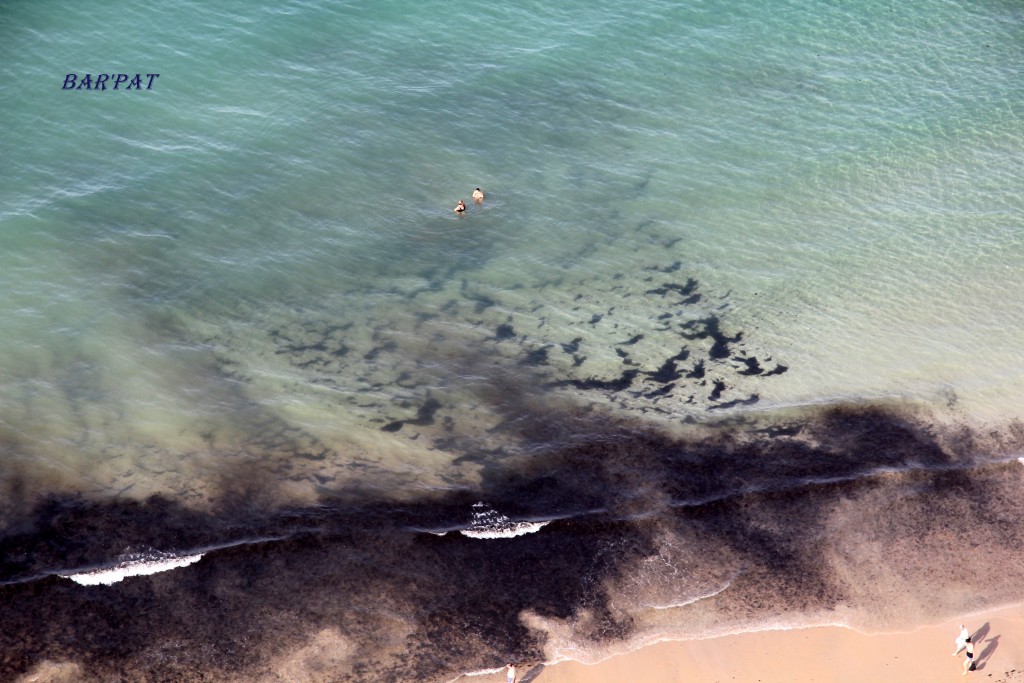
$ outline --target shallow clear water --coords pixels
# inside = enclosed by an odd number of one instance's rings
[[[575,487],[544,472],[579,443],[631,443],[622,452],[645,452],[647,430],[666,430],[673,440],[702,425],[756,441],[753,421],[807,422],[801,433],[843,450],[862,433],[821,436],[818,411],[879,401],[896,414],[923,410],[943,457],[922,470],[1000,480],[992,491],[1013,491],[1017,448],[1024,318],[1024,116],[1024,15],[1014,3],[956,4],[645,3],[643,8],[567,1],[555,7],[397,3],[382,7],[319,0],[268,5],[181,3],[162,8],[20,2],[0,10],[0,150],[0,426],[9,542],[20,548],[27,529],[51,529],[37,500],[50,496],[131,506],[158,494],[204,518],[202,539],[133,539],[162,553],[300,533],[272,516],[282,510],[336,510],[358,528],[375,526],[354,512],[370,504],[417,506],[455,495],[452,511],[401,522],[402,529],[459,528],[480,498],[497,507],[501,488]],[[547,657],[571,640],[582,659],[652,637],[825,620],[857,622],[881,603],[852,589],[864,580],[855,568],[838,571],[841,597],[740,616],[729,606],[757,558],[692,566],[664,479],[680,476],[657,458],[629,477],[596,477],[619,504],[574,494],[504,502],[527,521],[610,515],[610,531],[546,526],[530,537],[562,534],[603,558],[629,524],[661,519],[618,570],[620,596],[601,618],[588,578],[573,606],[522,605],[551,631]],[[500,629],[437,670],[443,675],[542,651],[515,630]],[[875,482],[876,455],[900,475],[870,495],[900,507],[924,456],[869,452],[841,481]],[[130,543],[96,534],[95,551],[7,569],[6,581],[115,560]],[[160,73],[149,91],[64,91],[60,87],[69,73]],[[851,492],[831,492],[826,508],[839,516],[818,530],[846,554],[871,545],[841,522]],[[395,617],[421,648],[460,626],[417,630],[429,609],[414,600]],[[701,491],[698,501],[763,495],[761,471]],[[827,470],[800,459],[785,488],[804,504]],[[227,657],[184,662],[178,671],[243,669],[243,662]],[[679,606],[707,593],[724,596],[694,609],[643,611],[644,600]],[[301,641],[344,643],[351,633],[325,636],[299,615]],[[904,611],[925,619],[961,606],[951,598]],[[488,197],[460,217],[450,209],[479,185]],[[459,567],[477,552],[450,543],[438,552]],[[1013,575],[983,589],[991,602],[1005,600]],[[167,576],[202,571],[220,551]],[[156,638],[125,648],[142,662]],[[55,657],[36,645],[23,662]],[[877,584],[906,589],[906,579],[888,577]],[[381,593],[401,603],[398,581]],[[727,467],[716,449],[706,466]],[[974,434],[950,437],[950,423]],[[578,625],[568,636],[552,622]],[[759,457],[774,458],[771,438]]]

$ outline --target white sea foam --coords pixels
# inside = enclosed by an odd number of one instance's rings
[[[492,668],[470,671],[463,673],[448,682],[451,683],[458,680],[463,677],[488,676],[500,673],[506,670],[505,665],[500,667]]]
[[[483,503],[479,502],[473,505],[473,520],[471,526],[459,532],[470,538],[485,539],[511,538],[539,531],[550,522],[515,522]]]
[[[735,579],[741,572],[737,572],[719,587],[708,592],[684,599],[663,604],[653,604],[649,605],[652,609],[659,610],[664,610],[685,607],[701,601],[715,597],[728,589],[732,584]]]
[[[119,582],[128,577],[153,574],[190,565],[198,561],[203,557],[202,553],[198,554],[181,556],[157,551],[148,551],[141,553],[123,554],[115,565],[96,569],[86,572],[71,574],[58,574],[64,578],[68,578],[82,585],[110,585]]]
[[[510,538],[531,533],[536,533],[549,522],[518,522],[516,523],[511,523],[511,527],[499,529],[468,529],[460,532],[464,535],[473,538],[483,539],[506,538]]]

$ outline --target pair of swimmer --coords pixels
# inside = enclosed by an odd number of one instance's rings
[[[478,186],[471,195],[475,203],[482,203],[484,199],[484,194]],[[460,200],[454,209],[454,213],[461,214],[466,211],[466,205],[464,200]]]

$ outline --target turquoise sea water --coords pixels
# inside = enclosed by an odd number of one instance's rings
[[[144,502],[155,494],[218,519],[231,496],[262,514],[286,505],[324,507],[325,496],[362,494],[397,505],[449,494],[485,499],[490,486],[542,471],[552,450],[586,439],[580,420],[673,430],[875,403],[935,412],[928,419],[978,434],[940,469],[1015,457],[1024,348],[1024,12],[1015,2],[817,3],[694,2],[521,4],[175,2],[146,9],[116,3],[12,2],[0,9],[0,462],[4,462],[8,538],[20,537],[39,497]],[[654,637],[825,620],[856,622],[880,603],[851,589],[826,611],[803,603],[739,618],[723,606],[681,615],[674,607],[717,593],[758,562],[723,559],[718,570],[700,569],[660,532],[661,550],[636,551],[667,596],[648,614],[629,579],[619,587],[637,601],[611,618],[621,637],[609,646],[586,597],[576,611],[525,605],[549,630],[547,658],[569,641],[584,660]],[[485,668],[510,656],[544,659],[516,633],[466,646],[467,655],[436,667],[441,676]],[[150,91],[63,91],[66,73],[159,73]],[[577,501],[554,510],[516,510],[522,517],[551,520],[607,506]],[[623,482],[622,496],[645,508],[658,497],[638,465],[644,483]],[[79,656],[35,645],[12,670]],[[174,670],[239,670],[250,661],[201,657]],[[344,650],[351,631],[323,631],[311,621],[303,637]],[[907,612],[922,620],[964,606],[951,596],[947,604],[913,603]],[[1007,575],[984,589],[991,603],[1008,600],[1019,577]],[[691,578],[685,591],[650,567],[657,556]],[[833,475],[858,480],[876,466],[902,472],[919,456]],[[487,198],[458,217],[451,208],[479,185]],[[760,489],[757,478],[729,483],[726,498]],[[46,573],[75,566],[72,552],[32,571]],[[156,637],[116,655],[142,662]],[[792,474],[803,483],[833,476],[816,468]],[[1002,487],[1020,485],[1014,470],[996,469]],[[419,611],[395,609],[399,622],[417,624]],[[277,651],[259,666],[287,668]],[[903,580],[888,574],[879,584],[899,591]],[[409,643],[433,643],[414,628]],[[125,543],[102,541],[115,556]]]

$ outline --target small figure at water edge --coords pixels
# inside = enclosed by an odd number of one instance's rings
[[[955,642],[956,648],[952,655],[955,656],[965,647],[966,642],[970,636],[969,632],[967,630],[965,625],[960,625],[960,631]]]
[[[464,200],[460,200],[454,209],[454,213],[461,214],[466,211],[466,206]]]
[[[475,203],[482,203],[484,199],[484,194],[482,190],[478,187],[472,192],[472,197]]]
[[[965,675],[970,671],[974,669],[974,645],[970,637],[967,637],[965,643],[965,653],[966,657],[964,663],[964,669],[961,675]]]
[[[516,679],[517,672],[516,667],[514,663],[509,663],[507,666],[507,683],[515,683]]]

